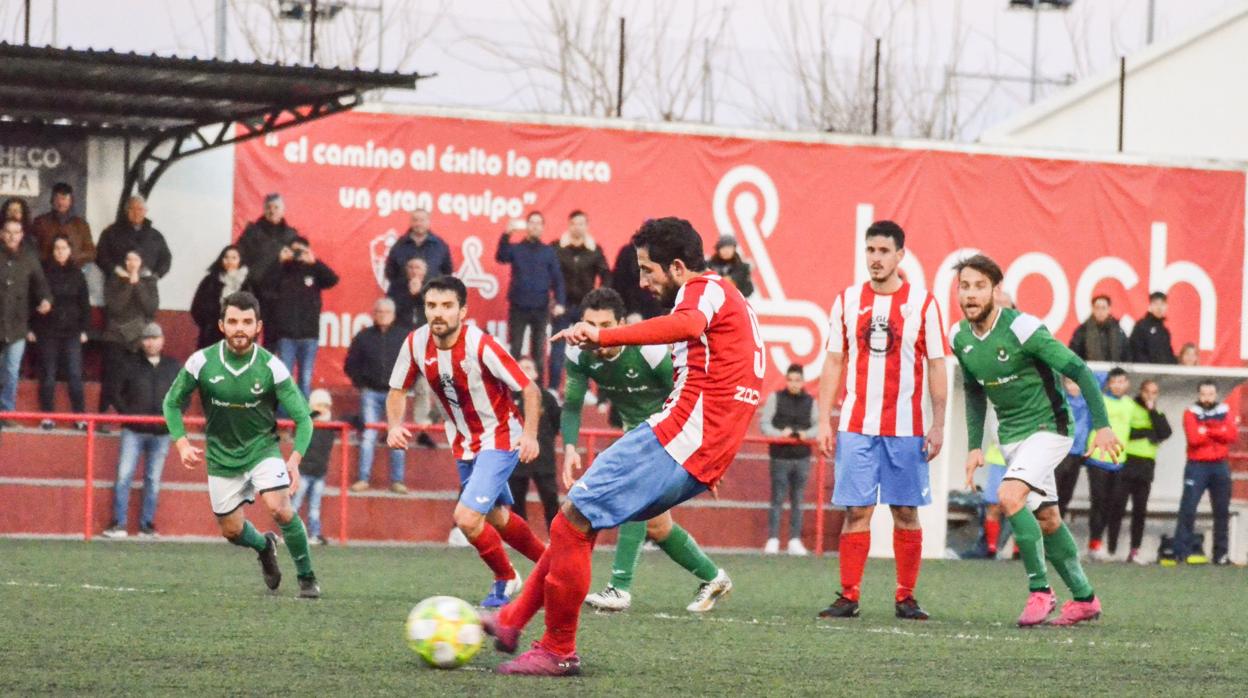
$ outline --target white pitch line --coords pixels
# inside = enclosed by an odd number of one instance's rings
[[[91,591],[104,591],[134,593],[166,593],[165,589],[145,589],[130,587],[111,587],[91,584],[71,585],[64,585],[56,583],[26,582],[14,580],[5,581],[4,586],[33,588],[68,589],[79,589]]]

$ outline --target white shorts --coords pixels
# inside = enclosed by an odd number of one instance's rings
[[[250,469],[234,477],[208,476],[208,486],[212,510],[218,516],[223,516],[231,513],[246,503],[254,503],[256,494],[290,487],[290,479],[284,462],[281,458],[271,457],[262,460]]]
[[[1058,499],[1055,472],[1056,468],[1072,450],[1073,438],[1050,432],[1037,432],[1019,442],[1000,446],[1008,466],[1002,480],[1018,480],[1028,485],[1031,491],[1027,499],[1027,507],[1033,511],[1048,503],[1056,503]]]

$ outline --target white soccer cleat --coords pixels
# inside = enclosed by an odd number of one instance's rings
[[[1098,562],[1107,562],[1112,560],[1112,557],[1108,551],[1104,548],[1098,548],[1089,552],[1089,559]]]
[[[505,594],[509,600],[515,599],[521,590],[523,585],[523,579],[518,573],[514,578],[508,581],[505,588]]]
[[[586,596],[585,604],[599,611],[614,612],[621,612],[627,610],[631,604],[631,593],[608,585],[603,591]]]
[[[128,537],[128,531],[123,527],[115,525],[105,530],[101,533],[102,536],[109,539],[124,539]]]
[[[700,584],[694,599],[685,609],[693,613],[704,613],[712,610],[718,601],[729,594],[733,586],[732,581],[725,571],[721,568],[713,580]]]
[[[788,541],[787,552],[790,556],[804,556],[808,555],[808,551],[799,538],[793,538]]]
[[[779,554],[779,539],[774,537],[768,539],[763,549],[764,554]]]

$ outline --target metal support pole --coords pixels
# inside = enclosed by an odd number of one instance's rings
[[[872,135],[878,135],[878,120],[880,88],[881,39],[878,36],[875,40],[874,65],[873,101],[872,110],[872,127],[871,131]]]
[[[1146,40],[1146,45],[1153,43],[1154,39],[1155,11],[1155,0],[1149,0],[1148,7],[1147,27]]]
[[[620,16],[619,25],[619,51],[618,64],[616,117],[622,117],[623,92],[626,54],[625,31],[625,18]]]
[[[1126,61],[1125,56],[1121,56],[1120,61],[1119,89],[1118,112],[1118,135],[1117,148],[1118,152],[1123,152],[1124,146],[1125,101]]]
[[[822,556],[824,548],[825,509],[824,505],[826,482],[826,460],[822,450],[816,446],[817,458],[816,462],[815,495],[816,499],[815,520],[815,535],[814,552],[815,556]]]
[[[1038,44],[1040,13],[1039,0],[1032,0],[1033,14],[1033,41],[1031,63],[1030,90],[1029,103],[1034,104],[1037,98],[1038,76]]]
[[[228,11],[227,0],[217,0],[215,10],[214,22],[215,46],[215,56],[217,60],[227,60]]]
[[[25,0],[24,7],[24,42],[26,46],[29,46],[31,42],[31,0]]]
[[[316,37],[318,6],[318,0],[311,0],[310,5],[310,27],[309,50],[309,62],[314,65],[316,64]]]
[[[93,523],[94,467],[96,443],[96,420],[89,417],[87,421],[86,444],[86,456],[84,486],[85,493],[84,508],[84,540],[88,541],[92,539],[94,525]]]
[[[349,440],[350,428],[345,425],[340,429],[341,449],[341,468],[339,482],[339,544],[347,545],[348,533],[348,507],[349,475],[350,453]]]

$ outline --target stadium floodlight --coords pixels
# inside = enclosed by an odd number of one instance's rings
[[[1037,87],[1039,82],[1038,71],[1039,19],[1041,9],[1046,6],[1050,9],[1064,11],[1069,9],[1075,0],[1010,0],[1008,6],[1009,10],[1020,9],[1028,10],[1033,12],[1033,38],[1029,103],[1035,104],[1037,96]]]
[[[279,5],[279,17],[286,20],[301,21],[310,18],[313,3],[309,0],[282,0]],[[347,6],[347,2],[327,0],[315,3],[317,19],[332,19]]]
[[[1042,5],[1047,5],[1055,9],[1067,9],[1073,4],[1074,0],[1010,0],[1009,5],[1009,9],[1034,9]]]

